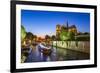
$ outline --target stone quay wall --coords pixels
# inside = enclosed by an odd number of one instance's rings
[[[90,41],[53,41],[53,46],[55,46],[60,47],[65,49],[69,49],[82,52],[86,53],[90,53]]]

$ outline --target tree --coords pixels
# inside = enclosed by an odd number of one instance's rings
[[[89,35],[91,33],[87,32],[84,32],[84,35]]]
[[[62,31],[60,35],[60,39],[63,41],[72,40],[74,40],[75,34],[72,32],[70,32]]]
[[[71,32],[68,33],[69,39],[67,40],[75,40],[75,33]]]
[[[51,37],[53,41],[56,40],[56,36],[54,35],[51,36]]]
[[[23,25],[21,25],[21,38],[22,42],[23,40],[26,36],[26,31]]]
[[[49,44],[50,40],[50,36],[49,35],[45,35],[46,43],[47,44]]]
[[[49,35],[45,35],[45,38],[46,40],[51,38],[50,37]]]
[[[26,35],[26,39],[31,40],[33,40],[34,35],[30,32],[27,32]]]
[[[67,40],[68,38],[68,34],[67,36],[68,32],[62,31],[60,35],[60,39],[63,41]]]
[[[37,36],[38,35],[34,35],[34,38],[36,42]]]

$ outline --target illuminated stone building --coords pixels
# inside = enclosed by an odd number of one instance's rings
[[[58,24],[56,26],[56,37],[59,38],[60,36],[60,34],[62,30],[68,32],[73,32],[76,36],[77,34],[77,29],[75,25],[73,25],[69,26],[68,21],[66,25],[62,25]]]
[[[75,25],[73,25],[69,27],[68,30],[69,32],[73,32],[76,36],[77,34],[77,29]]]
[[[59,38],[60,36],[61,30],[61,26],[62,25],[58,24],[56,26],[56,37]]]

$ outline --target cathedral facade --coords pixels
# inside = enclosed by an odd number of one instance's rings
[[[59,38],[60,36],[60,32],[61,34],[62,30],[66,32],[71,32],[75,34],[76,36],[77,34],[77,29],[75,25],[73,25],[69,26],[68,22],[66,25],[62,25],[58,24],[56,26],[56,37]]]

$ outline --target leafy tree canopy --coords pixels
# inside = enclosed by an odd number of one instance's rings
[[[73,34],[75,33],[70,32],[62,31],[60,35],[60,38],[62,41],[73,40],[75,35]]]
[[[24,27],[24,26],[21,25],[21,39],[23,40],[26,36],[26,31]]]

